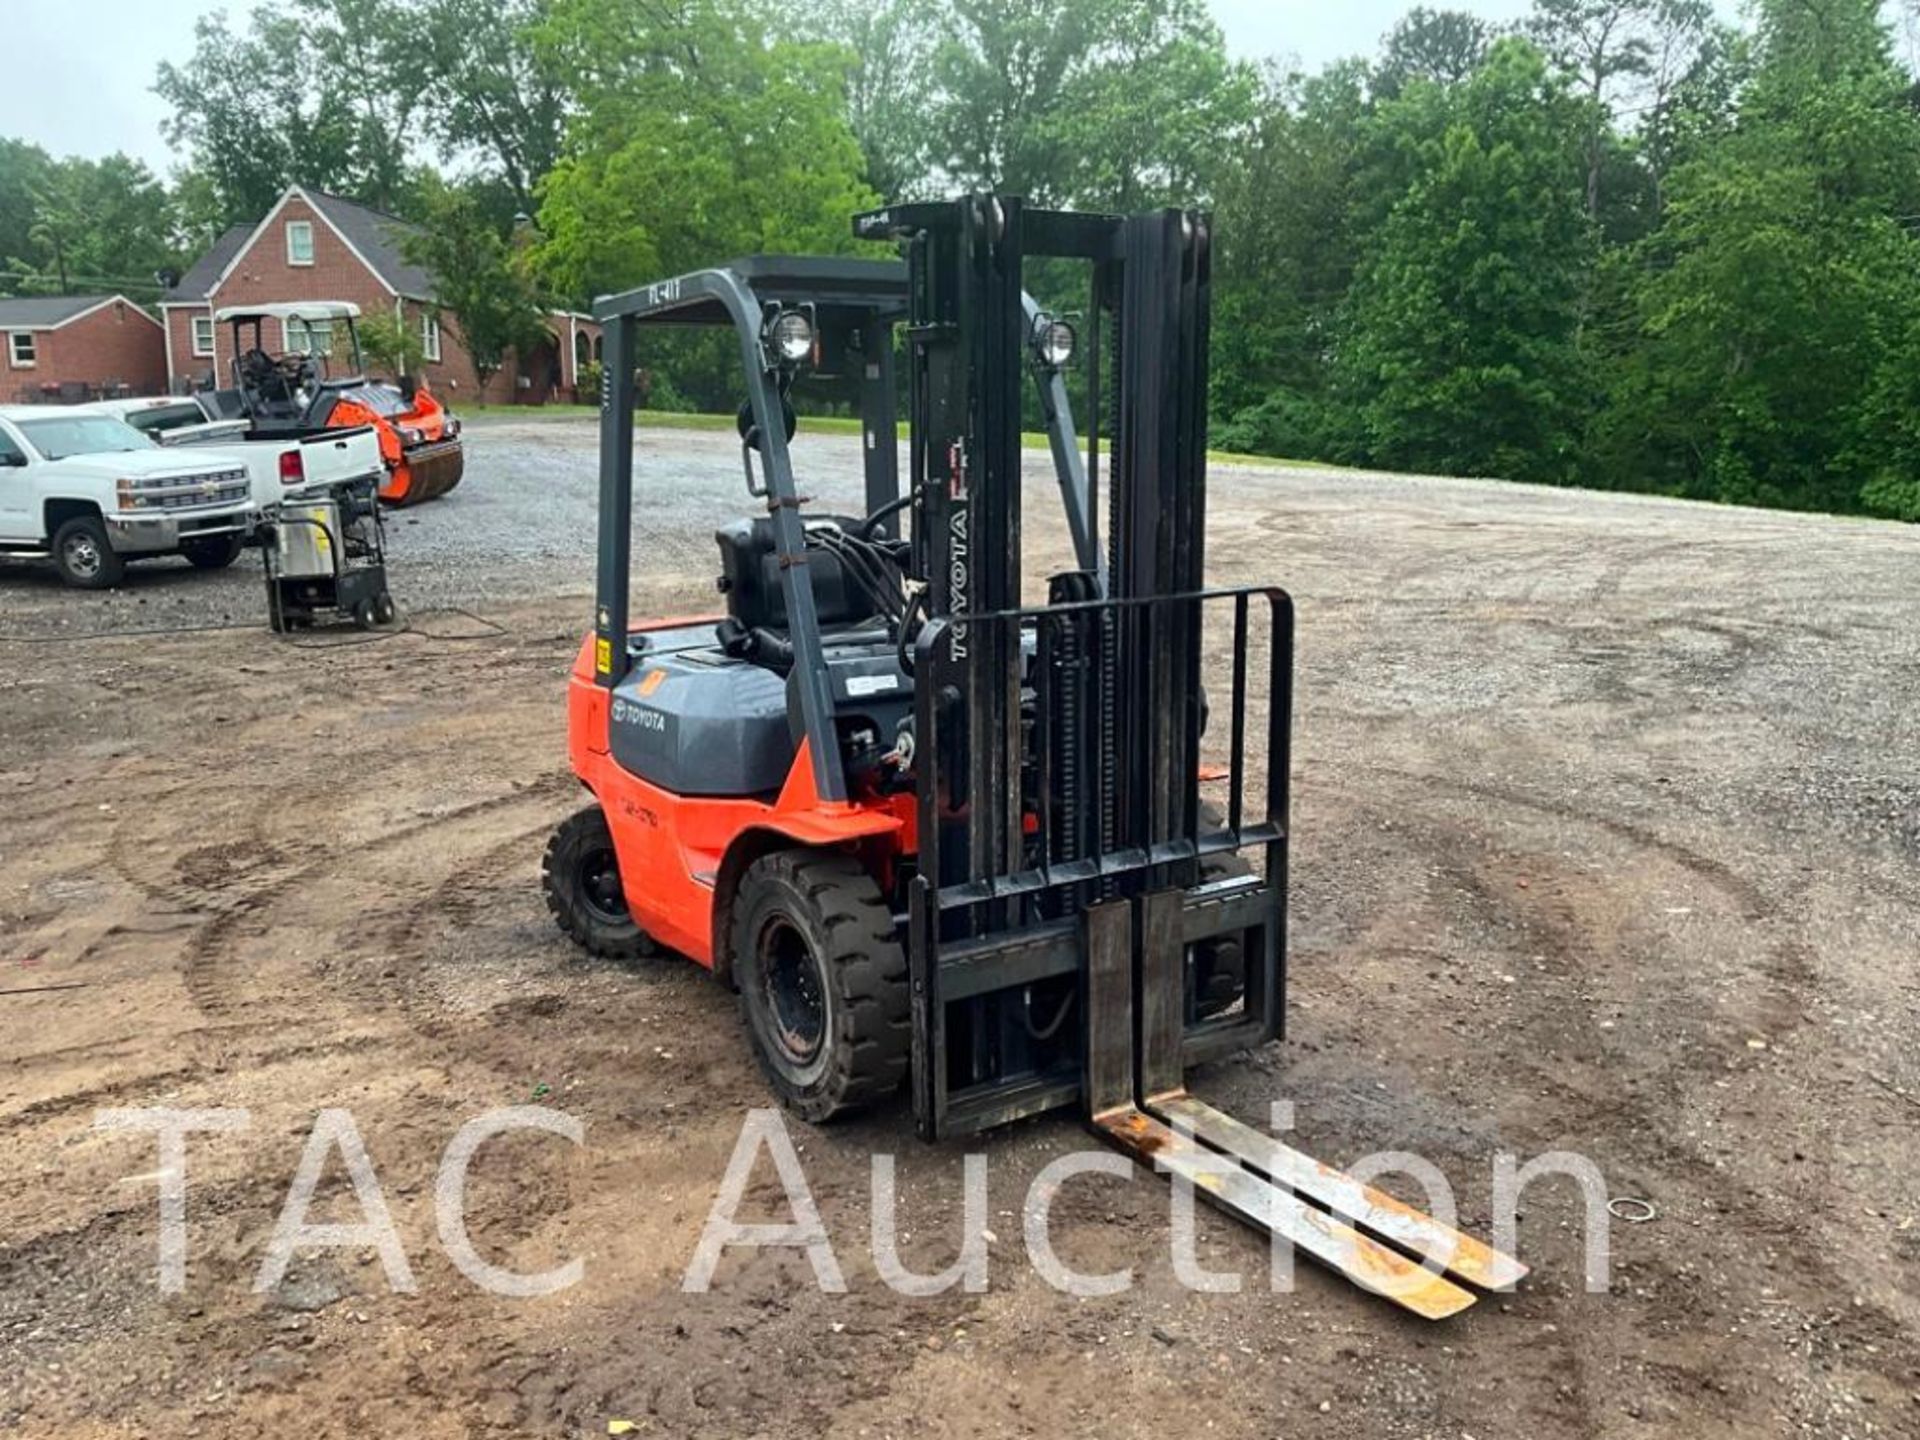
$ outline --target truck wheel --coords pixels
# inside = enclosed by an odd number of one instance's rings
[[[591,954],[606,958],[627,959],[654,953],[655,946],[631,915],[623,890],[610,832],[603,811],[595,804],[576,813],[559,826],[549,841],[542,864],[542,879],[547,905],[561,929]]]
[[[84,589],[108,589],[117,586],[124,578],[125,560],[112,549],[104,523],[97,516],[81,516],[69,520],[60,526],[54,536],[52,549],[56,568],[65,584]]]
[[[244,547],[244,538],[237,533],[217,536],[185,540],[181,545],[181,553],[195,569],[218,570],[228,568],[238,559]]]
[[[763,857],[745,870],[734,905],[730,947],[743,1015],[759,1064],[785,1105],[810,1122],[823,1122],[894,1094],[909,1071],[911,1045],[906,961],[891,914],[872,878],[854,857],[836,852],[788,850]]]

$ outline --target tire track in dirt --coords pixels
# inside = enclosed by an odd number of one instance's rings
[[[100,1083],[30,1103],[0,1117],[0,1135],[8,1135],[102,1104],[130,1090],[143,1090],[202,1082],[233,1067],[229,1064],[198,1060]],[[253,1064],[263,1065],[337,1054],[356,1054],[391,1044],[391,1036],[379,1033],[366,1033],[325,1040],[275,1046],[249,1058]]]
[[[1859,1292],[1857,1266],[1825,1230],[1835,1219],[1805,1205],[1803,1199],[1733,1174],[1686,1118],[1726,1077],[1719,1054],[1687,1045],[1637,1067],[1650,1083],[1597,1090],[1579,1080],[1551,1039],[1561,1003],[1552,991],[1541,994],[1523,1030],[1537,1041],[1537,1054],[1525,1064],[1532,1087],[1527,1107],[1553,1116],[1547,1134],[1606,1137],[1607,1170],[1657,1181],[1662,1211],[1713,1217],[1708,1236],[1650,1233],[1631,1246],[1616,1235],[1613,1291],[1636,1295],[1641,1324],[1684,1336],[1720,1324],[1730,1314],[1783,1304],[1795,1319],[1818,1316],[1823,1298]],[[1487,830],[1411,801],[1389,804],[1343,787],[1334,787],[1354,809],[1390,826],[1397,841],[1413,846],[1420,869],[1443,877],[1494,926],[1518,932],[1513,951],[1575,957],[1576,973],[1617,971],[1623,956],[1596,948],[1576,916],[1560,924],[1540,912],[1544,894],[1558,896],[1560,867],[1552,855],[1526,854],[1532,887],[1514,893],[1480,875],[1468,856],[1488,843]],[[1495,785],[1465,785],[1395,770],[1393,775],[1414,785],[1485,795],[1605,831],[1713,886],[1740,918],[1776,917],[1780,907],[1759,887],[1729,867],[1630,822],[1618,822]],[[1669,1363],[1643,1356],[1641,1373],[1680,1402],[1706,1392],[1739,1395],[1748,1362],[1742,1343],[1693,1348]],[[1778,987],[1774,1042],[1807,1022],[1792,997],[1818,988],[1812,954],[1803,942],[1785,939],[1752,964]],[[1569,1385],[1585,1434],[1609,1433],[1605,1421],[1617,1411],[1612,1373],[1596,1372],[1580,1346],[1568,1346]],[[1900,1392],[1911,1381],[1894,1349],[1850,1349],[1853,1376]],[[1873,1328],[1897,1326],[1882,1307],[1859,1299],[1841,1318]],[[1768,1254],[1768,1268],[1757,1273],[1746,1263],[1757,1250]],[[1795,1137],[1819,1166],[1816,1137]],[[1615,1345],[1630,1352],[1640,1335],[1619,1335]],[[1720,1283],[1709,1295],[1701,1292],[1708,1274]]]
[[[1419,788],[1447,790],[1470,798],[1514,806],[1603,831],[1638,848],[1655,851],[1715,889],[1739,906],[1750,920],[1771,919],[1777,909],[1761,889],[1718,860],[1662,836],[1637,823],[1581,809],[1517,787],[1384,766],[1369,766],[1368,775],[1389,776]]]
[[[310,934],[333,936],[343,923],[340,914],[302,915],[302,907],[308,904],[302,888],[340,873],[340,857],[325,851],[316,858],[295,864],[282,863],[252,877],[249,890],[208,921],[188,943],[183,979],[200,1013],[217,1020],[231,1013],[247,990],[246,981],[260,982],[258,971],[235,976],[235,952],[245,941],[265,939],[283,926],[298,934],[301,920],[313,921]],[[436,844],[420,844],[409,868],[386,867],[390,877],[418,869],[423,861],[446,859],[450,830],[525,804],[541,804],[574,786],[571,776],[549,778],[503,794],[473,801],[362,842],[356,849],[362,864],[433,835]],[[414,900],[414,886],[389,880],[385,888],[402,907]],[[293,990],[278,981],[267,987],[265,998],[286,1000]]]
[[[461,897],[482,879],[499,878],[533,853],[535,840],[552,829],[555,820],[548,816],[537,823],[518,829],[480,850],[459,855],[448,875],[420,893],[408,895],[404,904],[389,907],[390,918],[376,922],[382,951],[397,958],[424,964],[431,945],[426,933],[431,927],[466,908]],[[392,1007],[416,1034],[434,1043],[446,1042],[445,1022],[429,1017],[419,989],[395,975],[390,984],[384,972],[368,968],[359,972],[359,984],[382,1005]]]
[[[1703,1090],[1724,1080],[1724,1065],[1716,1054],[1690,1046],[1677,1047],[1666,1066],[1641,1064],[1656,1085],[1594,1091],[1575,1080],[1549,1045],[1528,1068],[1558,1132],[1613,1137],[1616,1159],[1628,1156],[1666,1182],[1666,1207],[1712,1213],[1720,1226],[1739,1234],[1741,1248],[1764,1243],[1782,1258],[1765,1278],[1780,1287],[1789,1277],[1801,1297],[1852,1293],[1860,1279],[1844,1254],[1821,1241],[1808,1213],[1790,1196],[1737,1179],[1703,1145],[1686,1137],[1675,1115],[1689,1105],[1687,1085]],[[1416,845],[1430,871],[1444,876],[1492,921],[1518,931],[1527,950],[1580,957],[1590,938],[1579,926],[1542,922],[1540,891],[1554,889],[1558,863],[1550,856],[1527,854],[1535,885],[1514,895],[1488,882],[1460,857],[1488,840],[1485,830],[1404,802],[1389,808],[1374,797],[1335,787],[1356,810],[1392,821],[1395,835]],[[1709,884],[1749,922],[1777,919],[1782,909],[1760,887],[1720,862],[1631,822],[1591,814],[1505,786],[1381,769],[1406,783],[1511,804],[1609,833]],[[1645,1293],[1672,1296],[1665,1304],[1677,1329],[1698,1326],[1702,1310],[1694,1298],[1700,1261],[1717,1253],[1710,1243],[1688,1245],[1676,1256],[1664,1244],[1641,1248],[1632,1254],[1629,1282]],[[1795,998],[1819,987],[1812,952],[1803,941],[1789,939],[1774,943],[1753,968],[1777,987],[1771,1012],[1773,1044],[1808,1022]],[[1701,1359],[1676,1368],[1676,1394],[1698,1389],[1705,1375],[1730,1394],[1738,1379],[1733,1360]],[[1905,1383],[1898,1361],[1867,1354],[1864,1366],[1894,1388]],[[1545,1002],[1526,1033],[1549,1035],[1554,1004]],[[1588,1409],[1606,1402],[1585,1378],[1574,1386]],[[1718,1255],[1726,1274],[1739,1273],[1740,1250]],[[1598,971],[1609,969],[1609,957],[1597,952],[1582,958]],[[1876,1305],[1859,1312],[1893,1323]],[[1657,1089],[1662,1071],[1670,1077],[1663,1094],[1640,1093]]]

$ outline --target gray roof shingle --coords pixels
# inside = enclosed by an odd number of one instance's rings
[[[434,282],[428,271],[406,259],[404,241],[419,228],[411,223],[338,196],[307,189],[308,196],[388,285],[403,295],[420,299],[433,299]]]
[[[305,196],[366,260],[380,279],[404,296],[421,299],[433,299],[434,285],[429,272],[405,258],[404,242],[416,225],[341,197],[303,187]],[[203,302],[259,224],[255,222],[231,227],[183,274],[178,284],[163,298],[170,303]]]
[[[230,227],[219,236],[212,245],[181,277],[179,283],[163,296],[163,303],[191,303],[204,301],[215,283],[255,228],[253,224],[238,224]]]
[[[114,297],[108,295],[44,296],[0,299],[0,329],[15,328],[51,328]]]

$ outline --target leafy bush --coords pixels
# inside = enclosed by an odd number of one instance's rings
[[[417,376],[424,362],[424,348],[421,332],[414,324],[403,322],[393,314],[382,311],[361,318],[357,325],[362,350],[366,359],[376,368],[396,378],[401,375]]]
[[[598,405],[601,396],[603,377],[603,367],[600,361],[590,361],[580,366],[576,379],[576,393],[579,403],[587,405]]]

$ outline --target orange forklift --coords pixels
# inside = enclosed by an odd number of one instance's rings
[[[233,387],[205,392],[199,398],[213,420],[246,419],[251,423],[247,439],[310,435],[321,431],[368,426],[377,434],[387,475],[378,488],[379,499],[392,506],[413,505],[444,496],[459,484],[465,469],[459,422],[418,379],[403,377],[398,385],[367,378],[357,328],[358,306],[345,300],[225,307],[213,316],[216,323],[230,327]],[[269,321],[279,327],[280,348],[269,349]],[[347,362],[343,374],[330,373],[336,349]]]
[[[1524,1276],[1520,1263],[1208,1106],[1185,1089],[1187,1066],[1272,1042],[1283,1033],[1293,604],[1277,587],[1207,588],[1203,560],[1211,233],[1207,215],[1169,210],[1127,217],[1042,211],[1009,196],[978,195],[860,215],[856,235],[898,244],[904,262],[756,256],[599,300],[607,347],[601,423],[597,612],[569,683],[569,758],[593,802],[558,827],[542,865],[547,903],[564,931],[599,956],[681,952],[737,990],[748,1040],[773,1091],[806,1121],[822,1122],[909,1091],[919,1134],[940,1141],[1069,1105],[1113,1145],[1193,1182],[1202,1196],[1423,1318],[1444,1318]],[[635,345],[654,327],[693,325],[732,332],[747,386],[738,421],[745,486],[757,512],[718,530],[720,616],[631,622]],[[795,477],[793,385],[837,383],[863,416],[864,514],[815,511]],[[1022,585],[1023,389],[1036,385],[1075,559],[1035,604]],[[1026,293],[1024,266],[1077,264],[1090,280],[1083,318],[1044,313]],[[896,340],[903,342],[910,473],[898,474]],[[1069,378],[1084,380],[1091,401],[1084,453],[1067,404]]]

